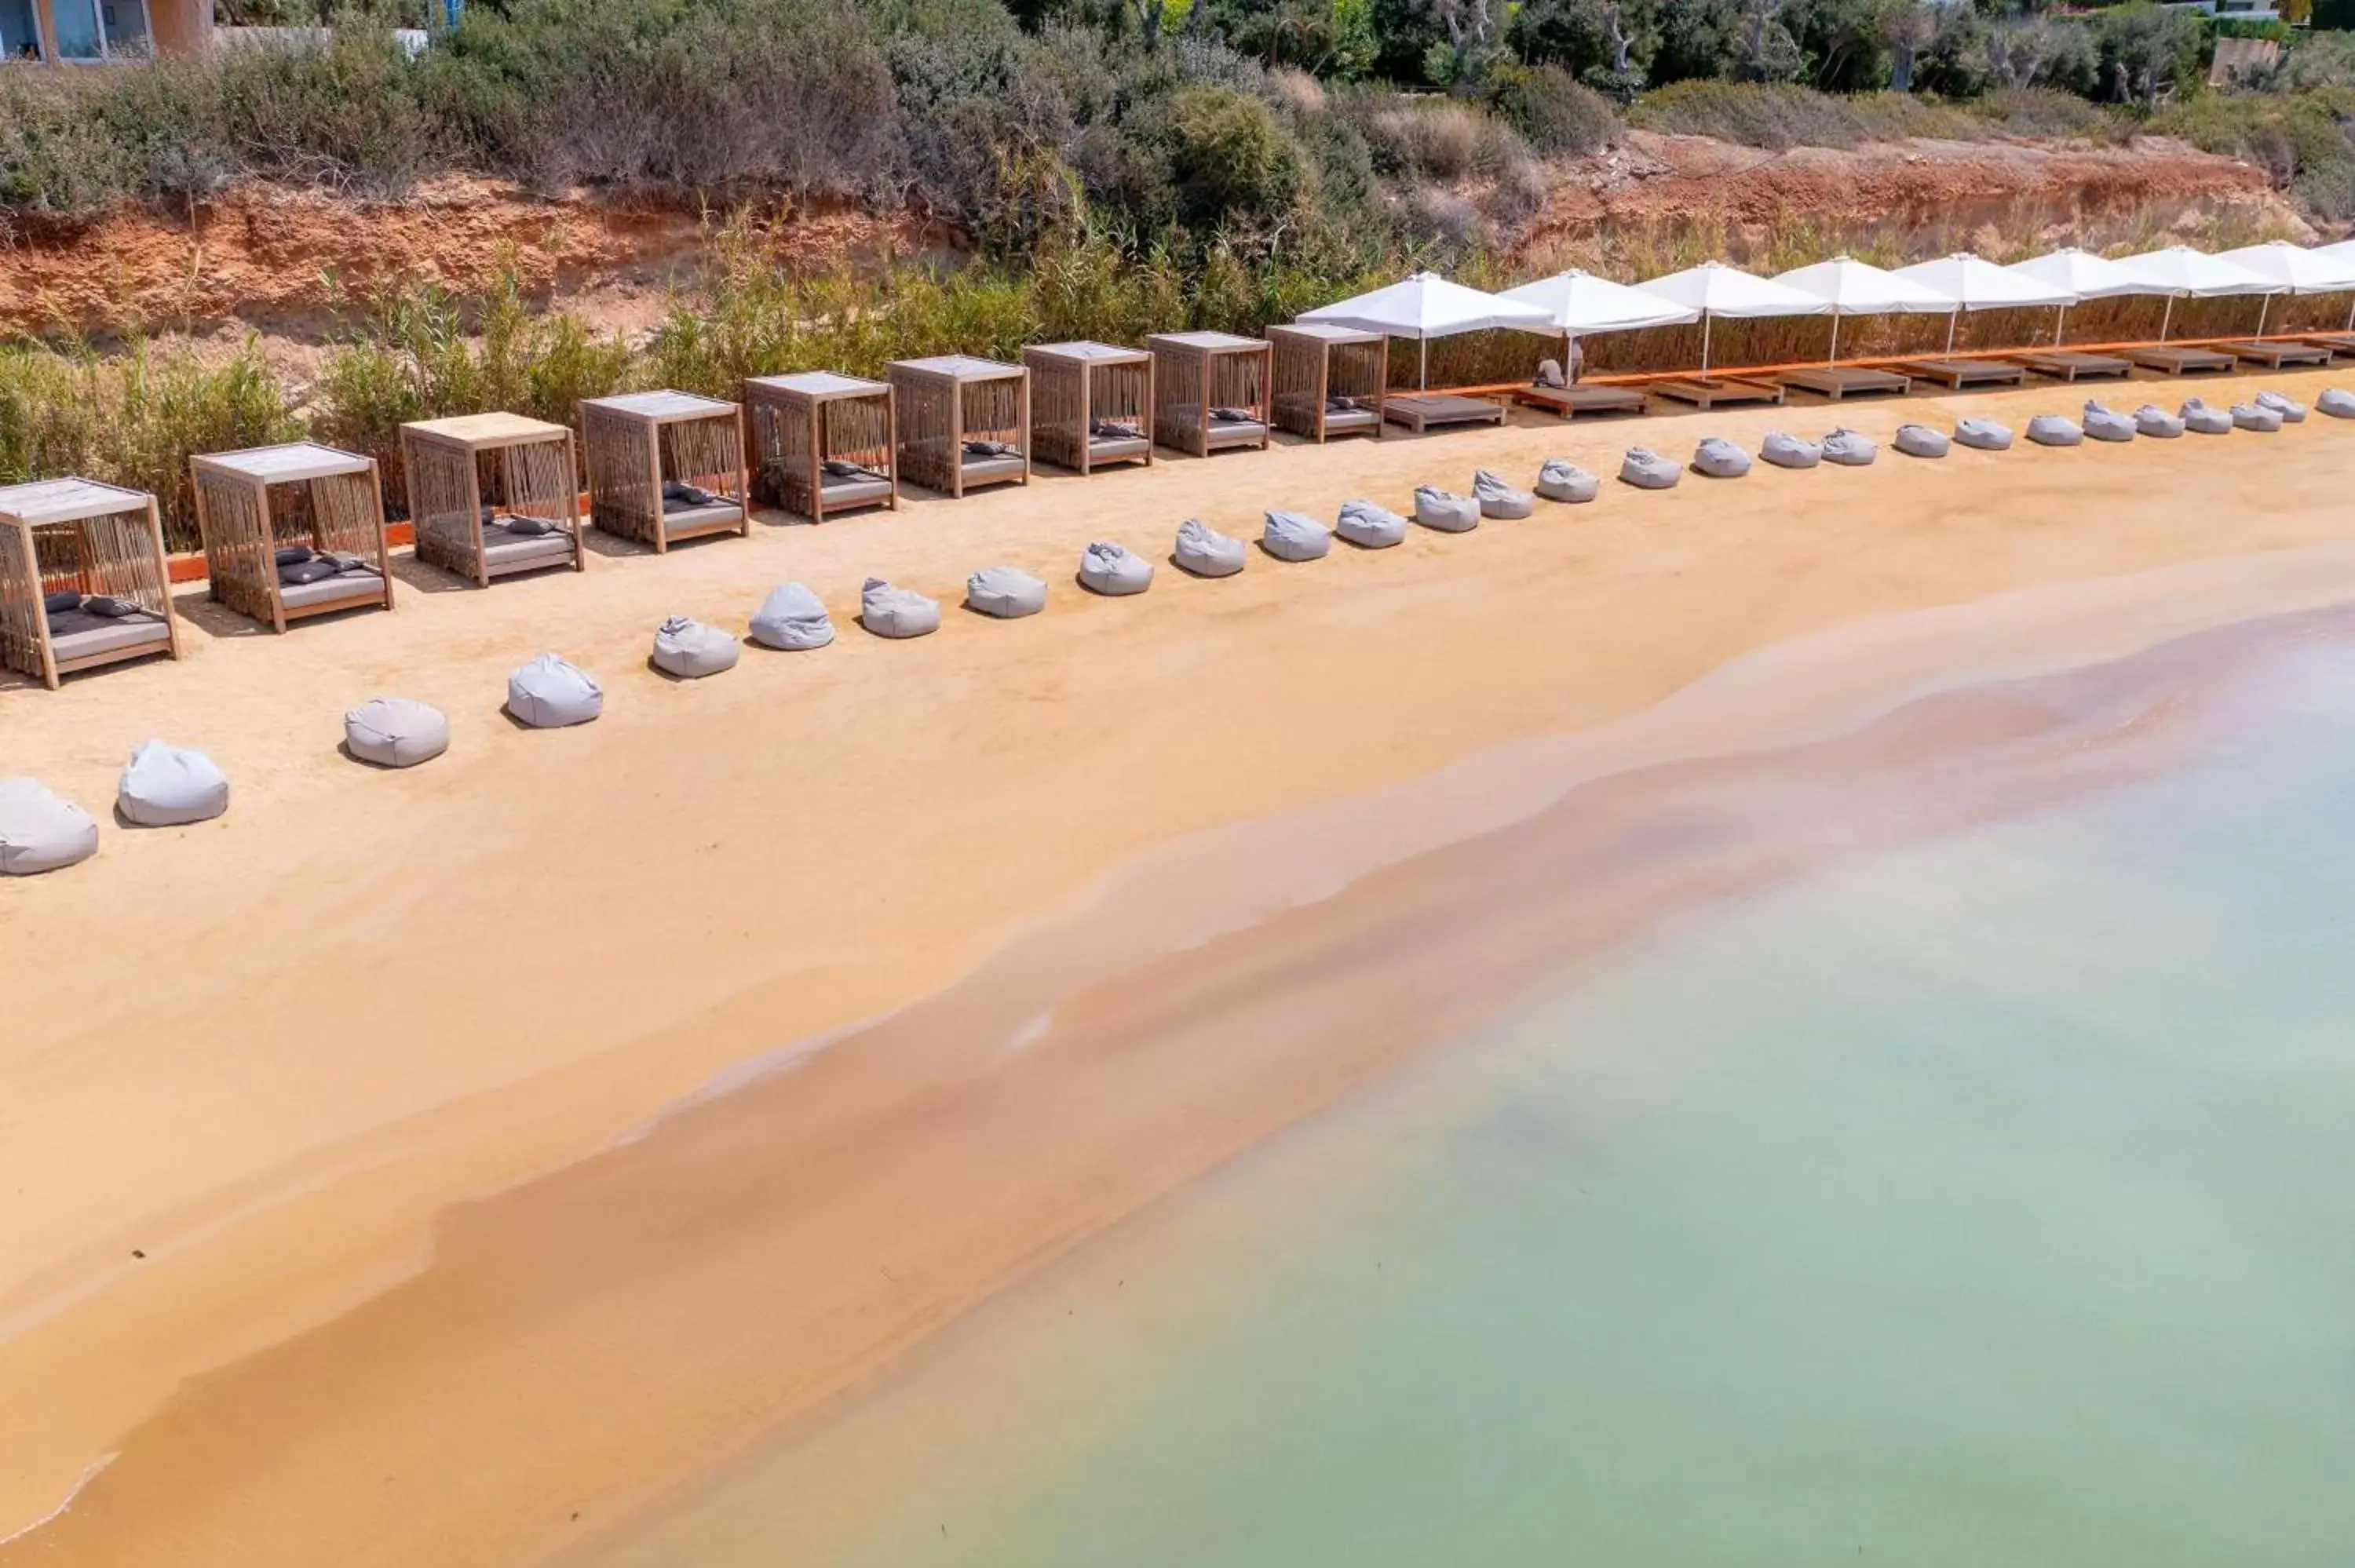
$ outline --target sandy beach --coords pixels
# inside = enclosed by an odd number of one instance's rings
[[[1474,956],[1436,945],[1406,964],[1385,926],[1287,948],[1280,917],[1383,874],[1382,915],[1498,893],[1514,868],[1419,885],[1403,862],[1539,813],[1579,783],[1824,740],[1913,701],[1923,716],[1897,754],[1834,754],[1837,768],[1985,759],[2010,743],[2066,761],[2149,718],[2147,708],[2071,716],[1934,701],[1951,686],[2062,673],[2218,626],[2338,604],[2355,566],[2342,516],[2355,429],[2318,418],[2280,434],[1984,454],[1682,484],[1402,546],[1199,583],[1167,567],[1143,599],[1095,600],[1070,582],[1082,544],[1114,537],[1159,559],[1182,516],[1253,535],[1265,506],[1318,513],[1567,455],[1606,475],[1631,441],[1682,456],[1700,436],[1852,426],[1885,442],[1900,421],[2073,408],[2079,397],[2051,388],[1979,397],[1560,424],[1273,450],[1033,485],[648,556],[601,541],[591,567],[475,591],[413,568],[398,609],[269,637],[189,596],[188,657],[39,689],[0,689],[0,762],[98,809],[130,748],[151,735],[207,748],[236,782],[231,815],[195,831],[106,830],[95,862],[0,890],[10,1022],[0,1061],[0,1563],[496,1564],[532,1561],[608,1526],[780,1424],[810,1414],[1035,1265],[1333,1099],[1430,1037]],[[645,664],[654,623],[679,612],[739,628],[768,587],[792,577],[816,588],[842,627],[836,646],[678,685]],[[1003,561],[1054,585],[1044,616],[1007,625],[953,611],[936,637],[889,644],[852,624],[859,579],[882,575],[955,602],[965,572]],[[1750,854],[1674,876],[1594,826],[1598,897],[1583,943],[1784,864]],[[336,754],[339,714],[379,692],[424,698],[453,715],[453,753],[411,774],[371,773]],[[525,733],[497,714],[506,671],[549,648],[605,681],[606,716],[578,731]],[[2317,373],[2120,389],[2112,404],[2322,388]],[[1793,836],[1792,855],[1939,826],[1927,810]],[[1183,1015],[1213,981],[1225,1005]]]

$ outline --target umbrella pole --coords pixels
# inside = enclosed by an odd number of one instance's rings
[[[2066,311],[2068,307],[2064,304],[2059,307],[2056,313],[2056,323],[2053,345],[2057,349],[2062,346],[2064,339],[2064,328]]]
[[[1711,313],[1705,310],[1702,313],[1702,321],[1704,331],[1700,366],[1700,379],[1705,382],[1708,377],[1710,360]]]
[[[1828,366],[1837,364],[1840,314],[1836,309],[1831,315],[1831,332],[1829,355],[1828,358]]]
[[[1418,390],[1427,390],[1427,337],[1419,337],[1419,355]]]
[[[1958,324],[1960,310],[1959,305],[1956,310],[1950,313],[1950,323],[1945,343],[1945,353],[1951,355],[1954,350],[1956,329]]]
[[[2171,316],[2172,305],[2175,295],[2171,293],[2166,296],[2166,304],[2163,313],[2162,329],[2160,341],[2163,344],[2168,339],[2171,323]]]
[[[2355,333],[2355,298],[2350,298],[2350,302],[2345,331]]]
[[[2265,325],[2269,313],[2271,293],[2261,296],[2261,310],[2259,321],[2254,335],[2260,339],[2264,336]]]

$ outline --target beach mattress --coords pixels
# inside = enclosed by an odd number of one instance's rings
[[[1371,549],[1391,547],[1402,542],[1407,525],[1405,518],[1366,500],[1354,499],[1344,503],[1340,508],[1335,532],[1341,538],[1357,546]]]
[[[1738,478],[1748,474],[1752,466],[1749,455],[1732,443],[1721,438],[1703,438],[1697,446],[1692,464],[1695,471],[1712,478]]]
[[[2134,414],[2135,428],[2138,435],[2157,439],[2174,439],[2183,435],[2186,428],[2182,419],[2152,404],[2144,404]]]
[[[1330,551],[1331,533],[1319,522],[1300,514],[1283,511],[1266,512],[1261,546],[1268,555],[1281,560],[1295,562],[1322,558]]]
[[[1114,461],[1145,455],[1151,450],[1151,441],[1140,435],[1124,437],[1092,436],[1087,443],[1091,460],[1095,461]]]
[[[1484,517],[1503,520],[1525,519],[1532,515],[1536,501],[1532,493],[1511,486],[1490,470],[1476,470],[1473,484],[1473,495]]]
[[[1214,418],[1207,427],[1206,441],[1210,447],[1241,444],[1255,444],[1266,439],[1269,427],[1257,419],[1223,420]]]
[[[134,751],[122,773],[118,789],[118,810],[126,821],[147,827],[184,825],[220,817],[229,807],[229,783],[218,767],[203,753],[150,738]]]
[[[1893,439],[1893,446],[1902,453],[1919,458],[1944,458],[1950,449],[1949,440],[1944,433],[1917,423],[1907,423],[1900,426]]]
[[[1198,519],[1187,519],[1177,530],[1173,556],[1177,565],[1192,575],[1207,577],[1221,577],[1241,572],[1247,560],[1244,542],[1212,530]]]
[[[2228,411],[2207,405],[2201,398],[2192,397],[2185,401],[2179,408],[2179,417],[2186,429],[2193,433],[2221,435],[2229,434],[2233,427],[2232,417]]]
[[[1982,418],[1966,418],[1956,421],[1953,439],[1956,444],[1980,450],[2006,450],[2013,444],[2013,433],[2009,428],[1994,420]]]
[[[1647,448],[1629,448],[1624,457],[1620,476],[1622,482],[1638,488],[1662,490],[1675,486],[1680,479],[1680,471],[1675,463]]]
[[[968,577],[965,606],[980,613],[998,619],[1018,619],[1038,614],[1045,608],[1048,590],[1044,581],[1009,566],[996,566],[975,573]]]
[[[2326,388],[2317,397],[2315,407],[2324,415],[2339,418],[2355,418],[2355,394],[2341,388]]]
[[[741,507],[728,502],[715,502],[698,504],[666,499],[663,524],[666,536],[683,537],[735,528],[743,522],[745,514]]]
[[[2132,440],[2137,432],[2136,419],[2123,413],[2108,408],[2097,400],[2088,399],[2083,409],[2082,426],[2084,436],[2094,440],[2120,442]]]
[[[825,475],[821,482],[820,492],[823,502],[829,508],[885,501],[892,496],[892,485],[888,477],[863,471],[854,476]]]
[[[422,702],[395,697],[377,697],[345,715],[346,747],[356,758],[382,767],[398,768],[412,767],[442,755],[449,747],[450,733],[447,717],[439,710]]]
[[[484,557],[487,572],[496,575],[570,563],[574,560],[574,538],[567,529],[558,526],[544,534],[519,534],[512,532],[503,521],[483,524]]]
[[[1373,409],[1353,407],[1347,409],[1328,410],[1324,418],[1327,433],[1380,428],[1380,416]]]
[[[995,455],[987,457],[965,457],[960,465],[966,484],[1019,478],[1028,472],[1027,461],[1019,453],[1011,455]]]
[[[736,638],[728,631],[683,616],[672,616],[661,622],[655,636],[651,659],[656,669],[680,679],[698,679],[722,673],[736,666],[741,651]]]
[[[2278,415],[2285,423],[2303,422],[2307,416],[2307,406],[2275,390],[2266,389],[2257,393],[2254,400],[2256,405]]]
[[[2284,421],[2280,415],[2254,402],[2232,404],[2229,411],[2232,423],[2240,429],[2266,433],[2278,432]]]
[[[287,609],[308,609],[340,603],[380,602],[384,594],[384,578],[372,569],[363,568],[343,572],[311,582],[280,585],[281,604]]]
[[[1099,541],[1090,544],[1082,553],[1078,577],[1081,585],[1098,594],[1115,597],[1140,594],[1149,589],[1155,573],[1152,563],[1116,542]]]
[[[2051,447],[2073,447],[2082,444],[2085,433],[2075,422],[2058,415],[2042,414],[2032,417],[2028,425],[2027,435],[2031,443]]]
[[[912,589],[900,588],[881,578],[868,578],[862,587],[861,625],[872,634],[888,639],[901,640],[924,636],[937,630],[942,620],[939,602]]]
[[[1843,466],[1870,466],[1877,460],[1878,445],[1861,433],[1844,428],[1839,428],[1829,433],[1819,445],[1823,461]]]
[[[98,847],[98,825],[85,810],[58,796],[36,779],[22,777],[0,779],[0,875],[31,875],[66,867],[91,857]]]
[[[1480,508],[1476,498],[1455,494],[1434,486],[1423,485],[1414,490],[1414,521],[1423,526],[1444,532],[1465,532],[1476,526],[1480,517]]]
[[[509,676],[506,709],[517,721],[530,727],[562,727],[592,721],[602,714],[602,689],[591,676],[552,652],[544,652],[517,669]]]
[[[1564,459],[1548,459],[1541,464],[1533,493],[1550,500],[1568,503],[1588,503],[1596,499],[1600,489],[1598,477]]]
[[[809,651],[826,646],[835,639],[835,630],[823,604],[813,591],[799,582],[788,582],[773,588],[751,618],[748,630],[753,640],[770,648],[784,651]]]
[[[169,629],[162,619],[143,611],[128,617],[109,618],[77,609],[47,613],[47,621],[53,657],[60,665],[101,655],[123,653],[152,646],[157,652],[169,646]]]
[[[1768,432],[1761,442],[1760,457],[1771,464],[1786,469],[1812,469],[1821,461],[1824,454],[1820,446],[1777,430]]]

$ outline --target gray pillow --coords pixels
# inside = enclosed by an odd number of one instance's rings
[[[751,619],[748,629],[753,640],[770,648],[784,651],[810,651],[828,645],[835,638],[835,630],[824,605],[810,588],[797,582],[789,582],[772,589]]]
[[[30,875],[63,868],[91,857],[98,848],[98,829],[95,821],[81,808],[60,798],[32,778],[0,779],[0,875]]]
[[[1078,576],[1081,585],[1100,595],[1116,597],[1143,593],[1150,587],[1154,574],[1153,564],[1116,542],[1099,541],[1090,544],[1083,552]]]
[[[143,613],[143,607],[135,601],[112,596],[92,595],[81,599],[80,609],[89,614],[110,620],[120,620]]]
[[[1273,557],[1285,561],[1299,562],[1321,558],[1330,551],[1331,534],[1321,523],[1299,514],[1282,511],[1266,512],[1261,547]]]
[[[1039,613],[1045,607],[1048,590],[1044,581],[1007,565],[979,570],[968,578],[965,605],[980,613],[1000,619],[1023,618]]]
[[[1342,503],[1334,532],[1341,538],[1360,548],[1376,549],[1395,546],[1403,540],[1407,524],[1404,518],[1367,500],[1354,499]]]
[[[203,753],[150,738],[133,752],[120,779],[117,807],[124,820],[142,826],[157,827],[191,824],[218,817],[228,810],[230,786],[222,771]]]
[[[274,554],[274,565],[281,568],[301,565],[311,560],[314,553],[309,546],[293,546],[278,548]]]
[[[69,613],[83,608],[84,596],[75,590],[58,590],[43,595],[43,604],[45,614],[52,616]]]
[[[338,575],[339,568],[332,562],[322,558],[314,557],[300,563],[279,567],[278,575],[282,583],[290,586],[298,586],[323,580]]]
[[[510,516],[504,520],[504,526],[506,532],[516,536],[543,536],[555,531],[557,525],[549,520],[534,517]]]
[[[1247,560],[1243,542],[1213,530],[1197,519],[1187,519],[1178,528],[1173,556],[1177,565],[1192,575],[1207,577],[1221,577],[1241,572]]]

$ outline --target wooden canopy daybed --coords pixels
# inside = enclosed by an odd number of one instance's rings
[[[1266,330],[1272,351],[1272,421],[1280,428],[1321,443],[1336,436],[1360,434],[1381,438],[1390,349],[1385,334],[1323,323],[1301,323]]]
[[[76,477],[0,487],[0,663],[37,679],[54,691],[65,674],[157,653],[179,657],[177,630],[169,596],[168,568],[155,496]]]
[[[1206,331],[1155,334],[1147,340],[1156,359],[1156,438],[1162,445],[1203,458],[1217,450],[1239,447],[1266,448],[1270,440],[1269,399],[1273,347],[1268,342]]]
[[[672,543],[729,532],[743,535],[750,532],[749,487],[739,405],[669,389],[584,399],[578,405],[586,460],[591,524],[612,534],[639,541],[664,554]]]
[[[1128,461],[1153,462],[1156,356],[1150,352],[1084,340],[1026,346],[1021,357],[1031,376],[1031,456],[1084,474],[1103,464]]]
[[[502,411],[405,423],[400,429],[401,453],[417,558],[486,585],[496,577],[564,566],[582,570],[584,564],[572,431],[568,428]]]
[[[887,383],[821,371],[746,378],[743,388],[756,478],[778,505],[794,514],[822,523],[828,514],[876,505],[895,509],[899,495],[894,389]]]
[[[887,368],[897,416],[899,471],[906,478],[957,499],[976,485],[1018,482],[1027,484],[1031,474],[1028,446],[1030,380],[1027,368],[971,356],[954,355],[891,363]]]
[[[367,607],[393,608],[393,591],[378,468],[369,457],[309,442],[294,442],[192,458],[196,503],[212,599],[282,634],[290,620]]]

